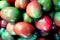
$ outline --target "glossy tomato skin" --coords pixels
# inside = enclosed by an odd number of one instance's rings
[[[16,23],[16,24],[14,28],[15,33],[20,36],[26,38],[27,38],[31,37],[33,32],[34,32],[34,27],[30,24],[26,22],[20,22]]]
[[[26,9],[26,7],[29,2],[29,0],[16,0],[15,3],[15,7],[19,8]]]
[[[33,18],[40,18],[42,14],[41,9],[41,8],[40,4],[36,1],[34,1],[30,2],[27,6],[26,11],[29,16]]]
[[[49,32],[52,26],[52,22],[51,19],[47,16],[46,15],[44,16],[40,19],[36,20],[35,24],[38,29],[44,31],[46,31],[47,32],[48,30]]]
[[[5,27],[4,28],[7,26],[8,22],[4,20],[1,20],[1,27]]]
[[[56,12],[54,17],[54,21],[56,25],[60,27],[60,12]]]
[[[6,30],[12,35],[16,35],[13,29],[14,28],[14,24],[10,23],[8,23],[6,27]]]
[[[17,8],[13,7],[7,7],[1,10],[1,18],[9,22],[12,22],[13,23],[17,21],[20,17],[21,16],[19,10]]]
[[[8,2],[6,3],[13,4],[14,4],[16,0],[5,0]]]

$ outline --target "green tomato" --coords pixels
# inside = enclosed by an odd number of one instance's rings
[[[51,0],[37,0],[39,4],[43,6],[42,10],[43,9],[45,11],[49,11],[51,7]]]
[[[19,10],[17,8],[13,7],[7,7],[1,10],[1,18],[2,18],[7,21],[9,22],[13,22],[13,23],[19,20],[21,15],[20,14]]]
[[[53,3],[55,7],[55,10],[58,11],[60,10],[60,0],[53,0]]]
[[[3,32],[1,36],[3,40],[13,40],[13,38],[7,31],[6,29],[5,32]]]
[[[24,12],[23,17],[24,22],[29,22],[29,23],[33,22],[32,18],[31,18],[25,13]]]
[[[5,1],[0,1],[0,9],[2,9],[8,7],[10,5]]]

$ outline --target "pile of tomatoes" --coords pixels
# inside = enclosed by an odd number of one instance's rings
[[[58,0],[0,0],[0,40],[60,40],[60,1]]]

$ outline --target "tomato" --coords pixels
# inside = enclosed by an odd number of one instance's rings
[[[60,12],[56,12],[54,17],[54,21],[56,25],[60,27]]]
[[[15,33],[20,36],[26,38],[27,38],[31,37],[33,32],[34,32],[34,27],[30,24],[26,22],[20,22],[16,23],[16,24],[14,28]]]
[[[11,34],[6,31],[8,30],[6,30],[1,34],[2,40],[13,40],[15,39],[11,36],[13,35],[9,35]]]
[[[2,9],[8,7],[10,5],[5,1],[0,1],[0,9]]]
[[[52,22],[51,19],[47,16],[44,16],[40,19],[36,20],[35,24],[36,26],[39,30],[46,31],[47,32],[48,30],[49,32],[52,26]]]
[[[10,4],[14,4],[16,0],[5,0]]]
[[[1,27],[5,27],[4,28],[6,27],[8,22],[4,20],[1,20]]]
[[[58,29],[58,36],[60,36],[60,29]]]
[[[45,38],[41,37],[43,38],[39,38],[36,40],[46,40],[46,38]]]
[[[2,40],[1,36],[0,39],[1,40]]]
[[[19,10],[17,8],[13,7],[7,7],[1,10],[1,18],[9,22],[16,22],[20,17],[21,16]]]
[[[44,11],[49,11],[51,8],[51,0],[37,0],[40,5],[42,5],[43,12]]]
[[[15,3],[15,7],[19,8],[26,9],[26,7],[29,2],[29,0],[16,0]]]
[[[15,24],[9,23],[8,22],[6,29],[11,35],[16,35],[13,29],[14,25]]]
[[[40,18],[42,14],[41,9],[41,7],[37,1],[34,1],[30,2],[27,6],[26,11],[29,16],[33,18]]]
[[[33,22],[32,18],[31,18],[26,14],[28,13],[24,13],[23,16],[23,21],[26,22],[32,23]]]
[[[29,0],[32,1],[37,1],[35,0]]]

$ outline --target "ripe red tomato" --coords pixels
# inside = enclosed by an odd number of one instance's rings
[[[32,1],[37,1],[35,0],[29,0]]]
[[[45,38],[41,37],[43,38],[39,38],[36,40],[46,40],[46,38]]]
[[[0,17],[1,17],[1,13],[0,13]],[[1,12],[1,11],[0,11]]]
[[[5,0],[10,4],[14,4],[16,0]]]
[[[49,31],[50,30],[52,26],[52,22],[50,18],[48,16],[44,16],[40,19],[36,20],[35,24],[38,29],[44,31]]]
[[[34,27],[30,24],[26,22],[20,22],[16,23],[16,24],[14,28],[15,33],[20,36],[23,37],[27,38],[31,37],[33,32],[34,32]]]
[[[14,25],[15,24],[9,23],[8,22],[6,29],[11,35],[16,35],[13,29]]]
[[[0,26],[1,24],[1,19],[0,21]]]
[[[1,36],[0,39],[1,40],[2,40]]]
[[[60,29],[58,29],[58,34],[60,37]]]
[[[16,0],[15,3],[15,7],[25,9],[27,5],[29,2],[29,0]]]
[[[8,22],[4,20],[1,20],[1,27],[6,27]]]
[[[26,11],[29,16],[33,18],[40,18],[42,14],[41,9],[41,8],[40,4],[36,1],[34,1],[30,2],[27,6]]]

